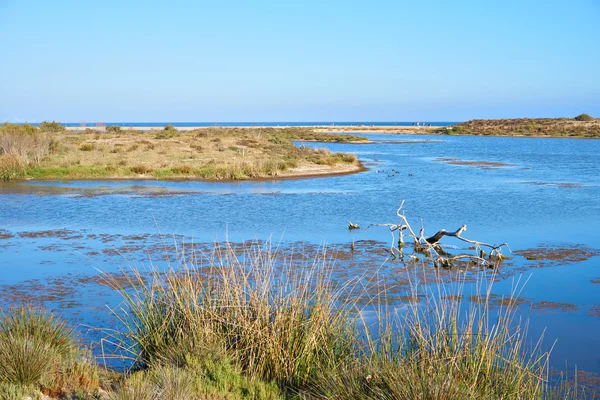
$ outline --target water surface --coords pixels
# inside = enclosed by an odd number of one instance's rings
[[[139,262],[157,253],[147,250],[158,243],[176,240],[204,244],[227,238],[233,242],[271,238],[276,243],[326,245],[346,250],[353,239],[358,244],[376,241],[383,250],[392,239],[386,228],[347,230],[349,220],[364,227],[371,223],[396,223],[395,211],[402,200],[412,225],[419,228],[422,220],[429,235],[442,228],[453,230],[466,223],[468,228],[464,236],[492,243],[507,242],[514,251],[535,248],[541,245],[600,249],[600,160],[600,140],[572,139],[365,134],[375,144],[298,144],[356,153],[369,170],[358,174],[308,179],[240,182],[100,181],[27,182],[15,184],[0,184],[0,238],[2,304],[18,301],[14,295],[21,291],[43,296],[53,284],[56,296],[43,299],[47,306],[58,309],[74,321],[93,325],[100,314],[106,314],[105,305],[119,301],[105,288],[91,285],[81,277],[96,275],[96,267],[112,272],[125,263],[122,254]],[[600,257],[594,256],[578,262],[556,262],[536,269],[537,262],[516,256],[495,288],[498,293],[509,293],[516,279],[528,282],[520,295],[530,302],[521,307],[523,315],[531,320],[532,338],[545,328],[548,347],[558,338],[553,354],[553,365],[564,369],[565,361],[587,371],[600,372],[600,317],[593,315],[593,306],[600,305],[600,285],[591,282],[600,278]],[[575,311],[535,309],[529,305],[542,301],[562,302],[575,305]],[[338,279],[349,279],[364,272],[364,265],[355,261]],[[385,251],[370,256],[368,263],[385,263]],[[393,274],[394,263],[386,263],[386,271]]]

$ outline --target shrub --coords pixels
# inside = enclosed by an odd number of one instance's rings
[[[112,126],[108,126],[106,129],[107,132],[116,133],[120,132],[121,131],[121,127],[116,125],[110,125]]]
[[[82,151],[91,151],[95,150],[95,145],[91,143],[84,143],[80,145],[79,150]]]
[[[188,165],[185,165],[181,166],[176,166],[171,168],[172,172],[175,174],[191,174],[193,170],[194,169],[190,166]]]
[[[0,155],[0,181],[4,180],[5,181],[21,178],[24,174],[25,169],[23,164],[21,160],[17,155],[13,154],[9,154],[5,155]]]
[[[137,174],[145,174],[149,173],[153,171],[153,169],[147,166],[143,165],[136,165],[131,167],[131,171]]]
[[[63,126],[58,122],[54,121],[51,122],[47,121],[43,121],[43,122],[39,124],[39,129],[45,132],[55,132],[53,133],[65,131],[65,127]]]
[[[577,121],[594,121],[594,119],[593,117],[589,115],[584,113],[579,115],[574,118]]]
[[[8,311],[0,316],[0,382],[6,390],[8,384],[20,388],[25,388],[33,386],[41,387],[43,392],[55,395],[61,395],[70,390],[95,390],[98,386],[97,368],[90,362],[90,356],[79,347],[74,335],[74,331],[62,320],[46,311],[29,307],[23,307]]]
[[[354,163],[357,161],[357,157],[354,154],[350,153],[335,153],[336,157],[342,162],[347,163]]]
[[[5,124],[0,127],[0,155],[13,154],[18,156],[25,164],[32,163],[38,164],[44,156],[50,151],[55,144],[46,134],[40,132],[37,128],[27,124],[22,125],[12,124]]]

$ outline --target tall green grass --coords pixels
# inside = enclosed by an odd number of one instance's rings
[[[164,364],[185,365],[186,356],[230,358],[248,375],[270,381],[274,380],[284,386],[300,386],[307,385],[328,370],[338,368],[340,363],[355,355],[355,331],[349,322],[350,308],[338,306],[339,296],[329,286],[326,274],[315,265],[300,269],[280,268],[275,264],[273,255],[268,251],[252,249],[239,258],[231,247],[227,248],[215,255],[206,269],[197,269],[185,261],[178,270],[171,269],[166,274],[152,269],[149,279],[138,270],[134,270],[129,282],[113,280],[112,284],[124,297],[123,312],[117,312],[126,331],[116,333],[116,338],[125,354],[132,357],[136,367],[143,368]]]
[[[28,307],[22,307],[3,312],[0,316],[0,393],[4,392],[8,393],[29,392],[33,388],[41,389],[48,394],[60,395],[74,391],[91,392],[98,387],[97,369],[88,352],[79,345],[73,330],[67,323],[45,310]]]
[[[247,377],[275,383],[288,394],[308,398],[361,399],[477,399],[488,398],[519,399],[541,399],[549,397],[548,370],[548,353],[527,344],[527,325],[516,319],[517,304],[509,299],[498,309],[490,305],[490,287],[479,287],[480,302],[464,304],[459,296],[463,286],[425,285],[413,281],[413,295],[422,301],[402,305],[400,312],[389,307],[400,302],[387,294],[386,288],[361,287],[361,280],[333,283],[325,256],[310,263],[294,261],[268,249],[250,246],[242,252],[227,245],[207,258],[205,264],[185,260],[163,272],[151,267],[149,271],[133,270],[126,281],[105,277],[123,296],[123,304],[115,312],[125,329],[112,332],[112,342],[117,343],[122,355],[130,358],[135,368],[144,370],[172,366],[187,369],[190,359],[219,361],[230,360]],[[359,288],[371,301],[359,306],[356,294]],[[376,318],[365,318],[368,313],[375,314]]]

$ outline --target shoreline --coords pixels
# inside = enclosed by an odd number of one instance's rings
[[[439,126],[398,126],[394,125],[384,126],[385,125],[378,126],[337,125],[333,126],[329,125],[308,125],[298,126],[292,125],[270,126],[251,126],[242,125],[238,126],[196,126],[174,127],[176,131],[184,132],[196,130],[213,129],[246,129],[250,130],[261,129],[286,129],[311,128],[316,131],[335,132],[339,129],[343,132],[396,132],[401,130],[414,131],[440,129],[449,127],[449,125]],[[120,131],[129,131],[133,130],[145,132],[158,131],[163,130],[165,126],[120,126]],[[107,127],[65,127],[65,130],[72,132],[83,132],[87,129],[94,131],[98,131],[105,132]]]
[[[63,181],[67,182],[90,181],[140,181],[189,182],[224,183],[239,183],[249,181],[258,181],[297,180],[315,178],[323,178],[348,175],[364,172],[369,170],[359,161],[355,164],[340,164],[333,166],[315,165],[317,166],[308,165],[297,167],[284,172],[280,175],[260,177],[251,177],[240,179],[210,179],[191,176],[188,177],[184,176],[179,177],[159,178],[145,175],[133,176],[124,176],[73,178],[58,179],[54,178],[45,179],[35,178],[24,178],[12,180],[13,183],[34,182],[59,182]]]
[[[319,133],[329,133],[350,134],[363,133],[399,135],[403,134],[410,135],[455,136],[497,137],[522,138],[594,139],[600,139],[599,137],[580,135],[567,136],[561,135],[523,135],[511,134],[455,133],[449,134],[451,127],[450,125],[426,127],[422,126],[368,126],[342,125],[332,126],[320,125],[307,125],[300,128],[309,128]],[[230,128],[251,130],[275,128],[280,129],[289,129],[298,128],[298,126],[287,125],[285,126],[229,126],[225,127],[203,126],[175,127],[176,131],[185,132],[197,130],[212,129],[226,129]],[[121,127],[121,131],[131,131],[150,132],[163,130],[163,127],[140,126],[142,127]],[[95,131],[106,132],[106,127],[97,128],[65,127],[67,131],[75,133],[84,133],[86,128]],[[367,140],[365,141],[349,143],[350,144],[371,144],[376,142]],[[321,142],[317,140],[294,140],[298,142]]]

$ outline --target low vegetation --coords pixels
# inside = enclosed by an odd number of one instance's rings
[[[586,114],[582,114],[574,118],[536,118],[485,120],[472,120],[455,125],[449,130],[439,130],[440,133],[467,135],[483,135],[532,136],[565,137],[587,137],[600,138],[600,119],[596,119]]]
[[[169,124],[162,130],[144,132],[111,126],[102,131],[87,130],[83,132],[67,131],[56,123],[44,123],[37,127],[30,125],[5,124],[0,127],[0,179],[7,180],[23,178],[44,179],[98,179],[102,178],[165,179],[204,179],[209,180],[261,178],[355,171],[360,169],[357,159],[352,154],[333,153],[325,149],[317,149],[294,145],[294,141],[351,142],[365,142],[363,137],[318,133],[309,128],[205,128],[192,131],[179,131]]]
[[[102,278],[123,296],[123,303],[112,313],[118,320],[115,330],[106,331],[104,354],[111,354],[130,365],[125,373],[111,373],[90,363],[74,338],[73,331],[51,314],[40,310],[20,309],[4,314],[0,319],[0,393],[17,393],[16,397],[41,391],[52,397],[119,399],[469,399],[493,398],[514,399],[583,398],[568,385],[556,392],[548,384],[547,354],[528,346],[525,326],[515,318],[518,303],[508,299],[499,309],[490,307],[490,287],[480,286],[480,301],[462,305],[462,297],[455,295],[462,288],[439,286],[427,289],[415,283],[410,294],[425,300],[417,303],[409,302],[395,311],[387,306],[389,298],[385,288],[366,286],[359,280],[334,284],[330,281],[326,254],[312,262],[288,260],[284,266],[274,262],[276,256],[267,248],[251,246],[242,251],[225,245],[220,247],[200,265],[185,261],[164,271],[132,269],[123,271],[123,275],[105,274]],[[354,294],[357,288],[368,291],[372,302],[359,305]]]
[[[0,314],[0,398],[17,399],[39,391],[53,397],[60,397],[69,394],[94,393],[99,387],[99,370],[89,351],[80,346],[73,330],[66,323],[47,311],[31,308],[17,308]]]

